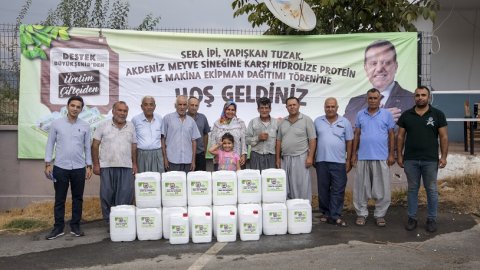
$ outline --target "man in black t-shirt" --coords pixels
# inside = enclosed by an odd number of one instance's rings
[[[397,143],[398,154],[397,152],[398,163],[400,167],[404,168],[408,183],[408,193],[407,197],[408,205],[408,222],[405,228],[410,231],[415,229],[417,225],[418,192],[422,178],[427,195],[427,215],[426,230],[429,232],[435,232],[437,228],[436,220],[438,203],[437,180],[438,167],[443,168],[447,165],[448,145],[447,122],[443,112],[429,105],[430,91],[426,86],[420,86],[415,91],[414,97],[415,101],[415,106],[402,114],[397,123],[399,127]],[[438,148],[440,140],[440,160]]]

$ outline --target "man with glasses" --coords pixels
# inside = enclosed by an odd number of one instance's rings
[[[411,108],[414,104],[413,93],[402,88],[395,79],[395,75],[398,67],[396,51],[395,47],[390,41],[384,40],[377,40],[366,47],[364,58],[364,67],[367,76],[372,86],[380,91],[381,95],[380,106],[390,111],[396,123],[401,113]],[[356,114],[361,110],[367,108],[366,94],[351,98],[346,108],[344,116],[353,124],[355,123]]]

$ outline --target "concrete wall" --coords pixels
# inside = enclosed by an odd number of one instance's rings
[[[433,35],[439,38],[437,42],[435,37],[432,42],[432,54],[431,63],[432,85],[435,90],[480,90],[480,1],[477,1],[469,7],[447,6],[440,11],[436,22],[433,27]]]
[[[480,90],[480,46],[480,1],[443,1],[441,6],[442,10],[438,14],[438,18],[433,26],[432,37],[431,68],[431,79],[432,89],[437,90]],[[464,101],[470,102],[470,111],[473,116],[473,103],[480,103],[480,95],[459,95],[451,96],[434,94],[433,105],[442,109],[449,118],[456,117],[460,118],[464,117]],[[463,141],[463,123],[457,122],[449,122],[449,138],[453,141]]]
[[[44,164],[43,160],[23,160],[17,159],[17,133],[16,126],[0,126],[0,211],[18,207],[22,207],[34,201],[53,200],[54,191],[52,182],[46,179],[43,172],[44,168]],[[99,180],[98,176],[94,176],[85,186],[85,196],[98,196],[99,190]]]

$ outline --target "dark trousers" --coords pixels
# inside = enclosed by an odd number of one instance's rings
[[[319,204],[320,212],[329,217],[335,220],[341,217],[342,209],[343,211],[345,189],[347,181],[346,166],[344,163],[325,162],[316,162],[317,181],[319,198]]]
[[[195,171],[206,171],[206,163],[205,152],[201,152],[203,153],[198,153],[196,154]]]
[[[134,176],[132,173],[132,168],[118,167],[108,167],[100,169],[100,196],[103,219],[108,223],[109,223],[110,210],[112,206],[123,205],[129,205],[133,204],[135,188],[134,183]]]
[[[72,206],[72,217],[70,223],[70,228],[79,228],[80,223],[82,216],[83,195],[84,191],[86,170],[83,168],[70,170],[66,170],[56,166],[53,167],[53,177],[57,180],[54,183],[55,195],[54,216],[55,222],[54,227],[63,230],[64,227],[65,204],[69,186],[71,184]]]

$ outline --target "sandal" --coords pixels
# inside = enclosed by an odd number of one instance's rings
[[[328,219],[328,216],[327,216],[323,214],[321,214],[319,219],[320,223],[327,223]]]
[[[335,220],[330,218],[328,219],[328,223],[334,225],[342,227],[348,227],[347,223],[343,220],[344,219],[339,218]]]
[[[357,216],[355,223],[356,225],[360,226],[364,226],[366,223],[366,218],[362,216]]]
[[[384,227],[386,226],[386,222],[385,218],[381,217],[380,217],[376,219],[376,225],[379,227]]]

